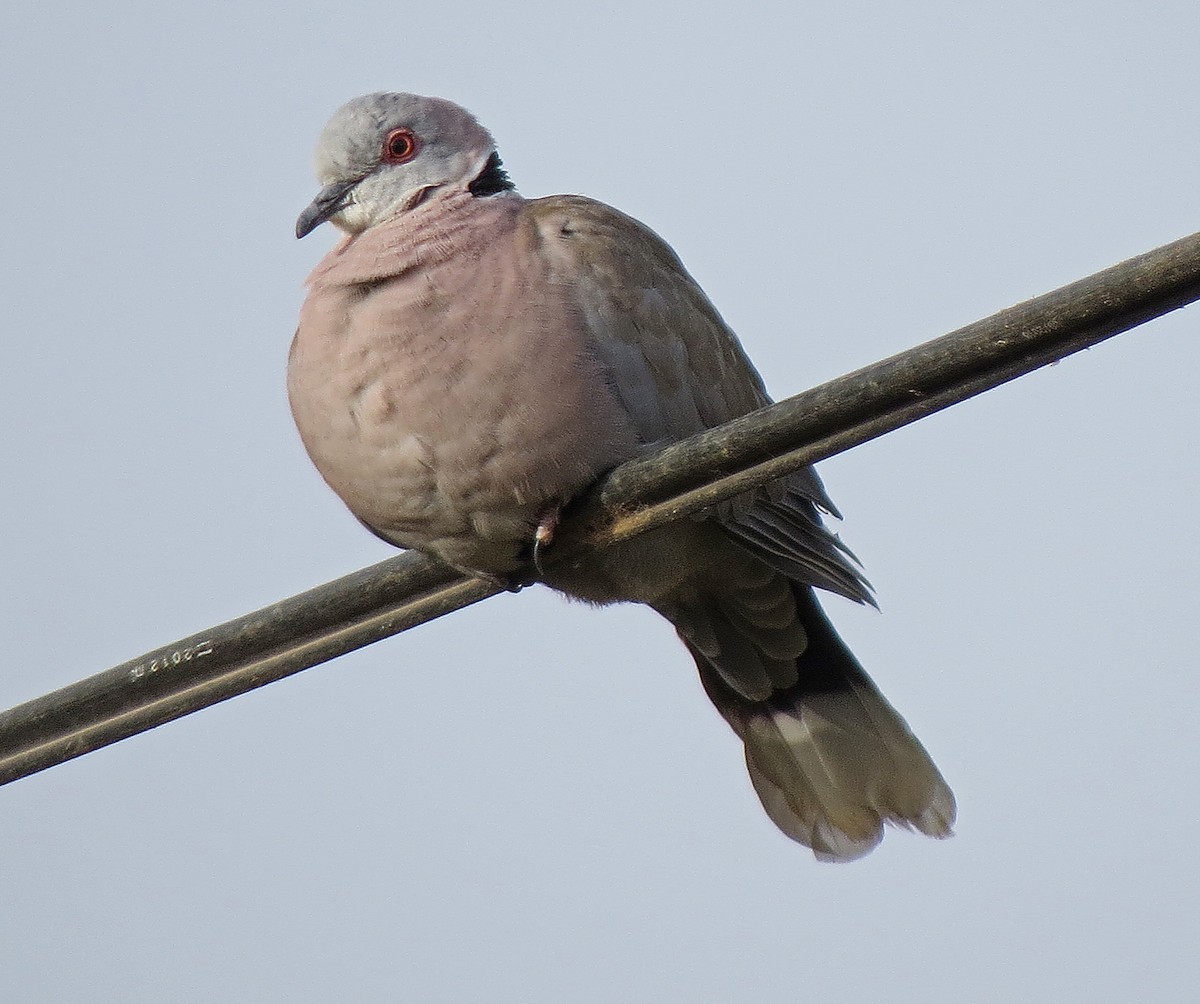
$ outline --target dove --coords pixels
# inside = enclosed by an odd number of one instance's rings
[[[314,161],[320,190],[296,223],[299,238],[329,221],[344,235],[311,273],[288,363],[288,395],[300,437],[317,470],[358,520],[387,543],[424,552],[464,572],[507,583],[549,546],[560,509],[616,465],[765,406],[772,400],[741,345],[674,251],[648,227],[600,202],[572,194],[527,200],[516,192],[489,133],[465,108],[441,98],[380,92],[353,99],[336,111],[319,138]],[[854,860],[877,846],[888,823],[940,838],[950,835],[956,812],[954,796],[924,748],[833,630],[813,591],[817,587],[865,604],[874,600],[855,558],[823,521],[840,515],[811,467],[749,492],[698,517],[669,524],[576,561],[545,564],[543,582],[590,603],[643,602],[668,619],[694,659],[705,691],[744,745],[746,767],[762,806],[781,831],[826,861]]]

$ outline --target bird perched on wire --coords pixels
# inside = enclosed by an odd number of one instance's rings
[[[669,246],[648,228],[605,204],[574,195],[527,200],[514,191],[490,135],[466,110],[446,100],[402,93],[375,93],[351,100],[336,112],[321,135],[314,159],[322,188],[296,224],[299,238],[329,220],[347,235],[312,272],[289,362],[288,393],[300,435],[317,469],[360,521],[390,544],[421,550],[465,571],[506,581],[552,538],[559,509],[602,474],[625,460],[758,409],[771,401],[741,345]],[[693,656],[707,694],[744,743],[749,776],[767,812],[783,832],[829,861],[857,858],[880,842],[885,821],[938,837],[949,836],[955,813],[954,797],[926,752],[835,633],[814,597],[814,585],[868,603],[871,591],[849,552],[823,524],[821,512],[838,515],[812,468],[735,499],[704,518],[676,521],[566,567],[547,567],[547,584],[589,602],[644,602],[670,620]]]

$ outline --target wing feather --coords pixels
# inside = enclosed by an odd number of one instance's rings
[[[765,406],[771,402],[760,377],[736,337],[672,249],[647,226],[599,202],[579,196],[555,196],[529,202],[527,211],[558,281],[572,287],[591,339],[591,349],[606,371],[609,387],[629,416],[647,449],[677,441]],[[717,517],[731,535],[785,575],[864,602],[871,602],[870,588],[849,551],[822,523],[821,512],[839,516],[814,469],[808,467],[718,510]]]

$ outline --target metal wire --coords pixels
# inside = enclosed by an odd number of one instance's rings
[[[646,457],[624,464],[605,477],[567,514],[552,552],[557,561],[630,537],[882,435],[1200,298],[1200,233],[1125,262]],[[20,778],[266,684],[496,594],[497,586],[463,576],[421,555],[406,553],[170,645],[0,714],[0,784]]]

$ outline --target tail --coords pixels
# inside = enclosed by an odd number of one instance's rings
[[[884,822],[914,829],[936,838],[950,837],[956,811],[954,796],[928,754],[897,712],[892,708],[832,628],[809,587],[774,574],[747,589],[717,597],[692,595],[688,604],[661,611],[671,619],[696,660],[703,684],[713,703],[743,741],[751,781],[768,815],[787,836],[812,849],[819,860],[848,861],[866,854],[882,840]]]

